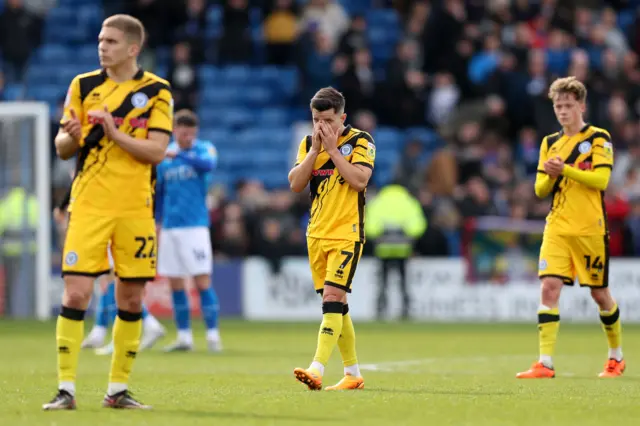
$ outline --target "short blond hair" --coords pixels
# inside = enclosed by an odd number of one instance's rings
[[[571,94],[580,102],[586,102],[587,90],[584,84],[574,76],[570,76],[568,77],[556,79],[550,86],[548,95],[549,99],[554,100],[558,94]]]
[[[130,15],[122,14],[116,14],[104,20],[102,26],[107,27],[114,28],[122,31],[130,42],[135,43],[142,47],[145,41],[145,30],[144,26],[140,20]]]

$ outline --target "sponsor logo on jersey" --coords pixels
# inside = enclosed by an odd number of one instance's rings
[[[368,144],[367,155],[371,160],[375,159],[376,151],[376,149],[375,144],[374,144],[370,142]]]
[[[315,176],[331,176],[334,174],[334,170],[332,169],[328,170],[313,170],[312,175]]]

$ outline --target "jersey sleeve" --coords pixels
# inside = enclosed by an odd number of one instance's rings
[[[166,133],[171,135],[173,130],[173,114],[174,104],[172,94],[168,86],[160,90],[154,103],[151,112],[149,120],[149,131],[156,131]]]
[[[544,164],[548,159],[548,146],[547,137],[544,137],[541,144],[539,154],[539,160],[537,168],[537,172],[540,173],[546,173],[544,169]]]
[[[350,162],[355,165],[361,165],[373,169],[375,160],[376,152],[376,147],[374,143],[373,138],[369,134],[365,134],[362,136],[358,137],[354,150],[354,153]]]
[[[594,139],[592,147],[592,165],[594,169],[604,167],[612,169],[614,160],[614,156],[613,147],[610,136],[608,132],[600,132]]]
[[[305,158],[308,152],[307,147],[308,143],[307,142],[308,135],[307,137],[303,138],[299,145],[299,146],[296,158],[295,166],[299,165]]]
[[[73,110],[75,114],[82,122],[83,112],[82,102],[80,92],[80,77],[75,77],[72,81],[69,87],[65,98],[63,115],[60,121],[60,125],[62,125],[66,122],[72,117],[71,110]]]

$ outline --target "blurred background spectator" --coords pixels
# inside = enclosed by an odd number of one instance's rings
[[[127,12],[142,19],[150,36],[142,65],[171,81],[177,108],[194,108],[202,118],[202,137],[215,143],[221,157],[211,196],[214,249],[218,256],[262,255],[272,259],[274,269],[283,255],[304,254],[308,196],[288,193],[286,179],[292,153],[306,131],[300,130],[309,119],[308,101],[318,88],[332,84],[346,94],[348,122],[373,134],[378,150],[369,196],[395,179],[419,199],[430,225],[414,249],[419,256],[474,256],[480,230],[501,229],[499,223],[544,219],[550,200],[536,200],[532,189],[541,137],[559,129],[546,90],[555,77],[574,75],[586,82],[589,92],[587,121],[611,131],[616,157],[611,189],[605,198],[611,220],[612,250],[618,256],[640,255],[640,67],[640,1],[472,0],[253,0],[119,0],[100,2],[92,0],[0,0],[0,47],[4,79],[0,76],[0,100],[38,99],[51,103],[53,115],[74,74],[97,68],[96,37],[105,14]],[[68,171],[52,181],[57,185],[68,185]],[[478,220],[488,216],[500,216],[504,222]],[[516,247],[527,246],[519,238]]]

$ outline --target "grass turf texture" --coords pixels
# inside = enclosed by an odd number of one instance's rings
[[[365,390],[353,392],[311,392],[293,379],[293,367],[307,367],[313,355],[318,324],[256,323],[223,320],[221,327],[226,352],[217,355],[206,353],[202,329],[195,329],[197,352],[165,354],[159,350],[173,337],[172,332],[151,351],[140,353],[134,367],[131,390],[143,402],[155,406],[152,412],[104,410],[100,404],[105,391],[110,357],[101,357],[86,349],[81,353],[77,394],[78,412],[41,412],[41,404],[52,398],[56,388],[54,323],[0,321],[0,383],[4,392],[0,404],[0,423],[6,425],[174,425],[184,421],[191,425],[308,425],[318,424],[499,426],[504,425],[534,426],[545,425],[581,426],[609,424],[633,425],[639,417],[640,374],[636,373],[636,355],[640,350],[640,326],[624,327],[623,343],[629,368],[622,379],[598,379],[606,358],[606,338],[598,325],[561,325],[556,361],[557,379],[517,381],[514,374],[529,367],[537,352],[536,325],[356,324],[358,352],[365,379]],[[324,386],[334,384],[343,374],[337,346],[324,378]]]

